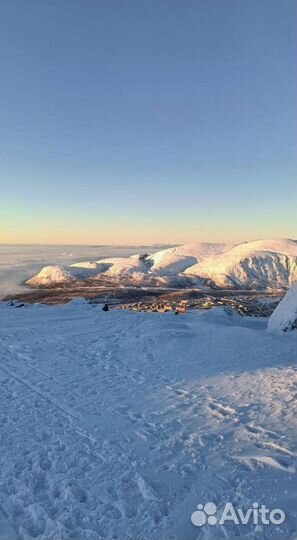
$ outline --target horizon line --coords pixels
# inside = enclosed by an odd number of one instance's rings
[[[237,245],[243,243],[252,242],[262,240],[288,240],[297,241],[297,239],[293,238],[285,237],[281,236],[279,237],[274,237],[268,238],[258,237],[248,240],[242,240],[237,242],[223,241],[218,242],[205,240],[189,241],[175,243],[169,242],[165,242],[138,244],[133,244],[109,243],[105,244],[87,243],[71,243],[63,242],[59,243],[37,242],[0,242],[0,246],[50,246],[87,247],[99,248],[112,247],[138,248],[153,247],[172,247],[189,244],[196,243],[220,244],[224,244]]]

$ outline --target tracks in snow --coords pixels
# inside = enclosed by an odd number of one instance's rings
[[[191,540],[201,533],[191,526],[190,516],[197,503],[212,500],[220,505],[221,499],[255,501],[254,483],[263,481],[264,493],[268,498],[267,484],[272,493],[275,479],[290,481],[294,469],[295,453],[288,437],[280,434],[279,426],[290,425],[288,413],[293,393],[294,372],[290,373],[293,389],[288,391],[288,380],[272,370],[264,375],[251,373],[236,376],[225,374],[204,376],[209,348],[203,345],[210,335],[200,329],[199,340],[195,342],[196,329],[171,319],[118,314],[120,322],[116,320],[116,314],[95,317],[93,311],[69,317],[60,313],[57,319],[41,319],[45,311],[41,310],[33,333],[33,322],[18,328],[18,334],[0,329],[1,437],[0,500],[7,519],[14,526],[17,538],[87,538],[180,538],[185,536]],[[227,365],[237,360],[237,352],[228,341],[225,345]],[[273,403],[267,399],[269,387],[273,390],[275,398]],[[289,407],[284,407],[284,395]]]

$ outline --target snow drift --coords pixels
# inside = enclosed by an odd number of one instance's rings
[[[272,332],[275,331],[283,331],[285,332],[297,328],[297,283],[295,283],[288,291],[284,297],[278,305],[270,317],[267,329]]]

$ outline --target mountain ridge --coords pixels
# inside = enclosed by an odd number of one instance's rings
[[[297,241],[288,239],[271,239],[235,244],[196,242],[167,248],[151,254],[136,254],[129,257],[117,257],[74,263],[68,266],[60,266],[56,265],[43,267],[39,273],[26,281],[26,285],[42,287],[71,283],[81,280],[89,280],[99,283],[106,280],[112,283],[133,285],[140,286],[155,285],[183,287],[194,286],[239,289],[287,289],[297,278]]]

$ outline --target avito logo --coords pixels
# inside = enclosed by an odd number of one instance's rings
[[[256,502],[253,503],[252,507],[245,510],[240,508],[236,509],[230,501],[226,503],[222,511],[218,514],[218,510],[216,504],[212,502],[207,502],[206,504],[197,504],[197,510],[192,513],[191,517],[191,521],[194,526],[199,527],[203,526],[206,524],[213,526],[217,524],[222,525],[227,522],[231,522],[237,525],[240,524],[245,525],[249,523],[266,525],[272,524],[275,525],[279,525],[283,523],[286,517],[284,511],[278,508],[270,510],[263,504],[260,505]]]

